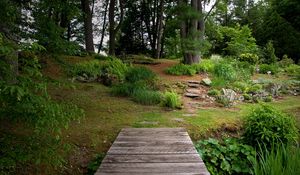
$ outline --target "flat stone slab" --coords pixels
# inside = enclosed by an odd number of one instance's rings
[[[200,81],[190,80],[186,81],[191,84],[200,84]]]
[[[199,94],[200,96],[201,92],[201,91],[197,89],[186,89],[187,94],[188,93]]]
[[[187,97],[194,98],[201,96],[199,94],[191,93],[185,93],[186,98]]]
[[[193,88],[199,88],[200,86],[200,84],[197,84],[192,83],[188,84],[188,87]]]
[[[102,162],[98,170],[95,174],[98,175],[136,175],[140,174],[155,175],[169,174],[176,175],[190,175],[194,174],[201,175],[210,175],[194,146],[188,134],[184,128],[126,128],[121,131]]]

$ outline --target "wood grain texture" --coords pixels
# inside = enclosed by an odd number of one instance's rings
[[[151,175],[155,174],[160,175],[174,174],[175,175],[207,175],[209,174],[204,164],[196,150],[188,134],[184,128],[126,128],[122,129],[115,141],[109,150],[101,165],[96,173],[98,175],[135,175],[140,174]]]

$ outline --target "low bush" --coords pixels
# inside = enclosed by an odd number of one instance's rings
[[[236,83],[235,81],[232,85],[234,91],[235,90],[237,92],[243,93],[247,91],[248,91],[249,87],[249,85],[247,83],[238,81]]]
[[[201,141],[196,144],[196,148],[203,160],[210,173],[213,175],[222,174],[251,174],[252,166],[251,162],[253,162],[255,158],[255,151],[252,147],[238,142],[237,140],[231,139],[224,140],[222,143],[217,140],[213,139],[209,139],[207,140]]]
[[[263,86],[260,84],[255,84],[251,86],[247,89],[247,91],[245,92],[255,94],[259,92],[263,89]]]
[[[213,96],[217,96],[221,95],[221,92],[219,90],[215,89],[212,89],[208,91],[208,95]]]
[[[247,62],[253,65],[257,64],[259,62],[259,58],[256,54],[246,53],[245,54],[241,54],[238,58],[238,60],[243,62]]]
[[[267,105],[263,104],[253,110],[246,118],[245,125],[245,131],[243,135],[245,141],[249,144],[253,146],[264,145],[269,148],[274,144],[282,142],[284,144],[291,142],[296,140],[298,132],[297,130],[295,121],[293,117],[279,111]]]
[[[279,67],[277,65],[273,64],[261,64],[259,67],[259,72],[263,74],[267,74],[270,70],[271,74],[277,74],[279,71]]]
[[[243,94],[244,100],[249,101],[252,99],[251,95],[247,94]]]
[[[287,73],[287,74],[291,76],[296,76],[299,80],[300,78],[300,66],[295,64],[293,64],[289,65],[289,66],[285,68],[285,70]]]
[[[192,66],[196,71],[197,73],[204,72],[206,73],[213,72],[215,64],[212,60],[208,59],[202,59],[200,63],[196,64],[193,64]]]
[[[173,108],[173,109],[176,108],[180,108],[182,103],[181,104],[181,99],[179,95],[175,92],[171,91],[170,92],[168,91],[164,93],[163,96],[162,105],[166,107]]]
[[[284,68],[289,66],[293,64],[294,64],[294,63],[293,59],[289,58],[287,55],[283,55],[282,61],[281,59],[278,63],[280,67]]]
[[[299,170],[300,160],[300,150],[299,146],[295,147],[290,145],[287,146],[283,144],[278,144],[270,150],[262,146],[259,151],[256,159],[254,159],[253,164],[254,165],[253,170],[253,174],[258,175],[293,175],[300,174],[300,168]]]
[[[129,68],[129,66],[125,64],[119,59],[115,58],[111,58],[111,59],[104,63],[104,65],[102,67],[102,74],[105,75],[115,76],[121,82],[125,80],[126,73],[128,72]]]
[[[133,94],[132,96],[134,101],[140,104],[147,105],[155,105],[160,103],[162,98],[162,97],[161,93],[157,91],[147,90],[136,90]]]
[[[112,94],[116,96],[130,97],[131,96],[137,91],[144,90],[148,89],[146,84],[139,82],[141,83],[123,83],[112,86],[111,91]]]
[[[140,82],[138,81],[143,81],[149,84],[153,84],[155,80],[157,77],[155,73],[149,69],[144,67],[131,67],[126,74],[126,81],[131,83]]]
[[[89,77],[96,77],[101,75],[101,70],[102,66],[100,62],[97,60],[92,60],[94,61],[89,61],[78,63],[73,66],[72,67],[69,72],[70,75],[73,76],[81,76],[85,75]]]
[[[219,95],[221,96],[217,96],[216,101],[217,102],[221,104],[225,107],[229,107],[232,106],[232,103],[229,98],[223,95]]]
[[[166,69],[165,71],[167,74],[176,75],[189,75],[191,76],[196,74],[196,71],[192,66],[183,64],[177,64],[173,66]]]
[[[224,62],[220,62],[215,65],[214,74],[217,77],[222,78],[227,81],[234,81],[236,79],[237,75],[237,74],[234,68],[231,64]]]
[[[222,78],[216,77],[214,77],[212,81],[212,82],[211,86],[215,88],[221,88],[225,87],[230,83]]]

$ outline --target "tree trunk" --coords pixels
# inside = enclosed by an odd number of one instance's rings
[[[94,53],[93,33],[92,15],[92,13],[89,5],[89,0],[81,0],[82,12],[83,10],[84,16],[84,31],[85,39],[86,51],[92,53]]]
[[[124,10],[123,7],[123,0],[119,0],[120,8],[120,19],[119,23],[115,28],[115,19],[114,21],[115,15],[115,10],[116,0],[110,0],[109,9],[109,55],[115,55],[115,41],[116,35],[120,28],[123,21]]]
[[[157,35],[157,41],[156,52],[155,56],[156,58],[160,58],[161,48],[161,44],[163,32],[163,12],[164,0],[160,0],[160,4],[158,17],[157,21],[158,19],[157,33],[158,37]]]
[[[103,44],[104,37],[107,24],[106,21],[107,14],[108,8],[108,4],[109,4],[108,0],[106,0],[104,15],[103,23],[102,28],[101,37],[100,42],[98,48],[98,54],[99,54],[102,48]]]
[[[200,56],[199,49],[196,42],[200,42],[200,39],[204,36],[199,32],[203,32],[200,30],[203,29],[204,25],[202,13],[202,1],[200,0],[191,0],[191,5],[192,9],[200,13],[201,14],[201,18],[200,20],[196,18],[192,18],[187,21],[182,21],[181,24],[181,33],[180,31],[181,37],[182,49],[184,60],[182,61],[186,64],[190,64],[197,63],[200,61]],[[181,0],[179,0],[179,5],[187,5],[187,1]],[[181,13],[178,15],[186,15],[182,13]]]

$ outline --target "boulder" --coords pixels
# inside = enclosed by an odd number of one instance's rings
[[[210,86],[212,82],[209,78],[205,78],[203,79],[202,79],[201,83],[207,86]]]
[[[225,98],[229,100],[230,103],[231,101],[231,103],[235,101],[237,98],[237,94],[234,90],[230,89],[226,89],[222,88],[223,93]]]

